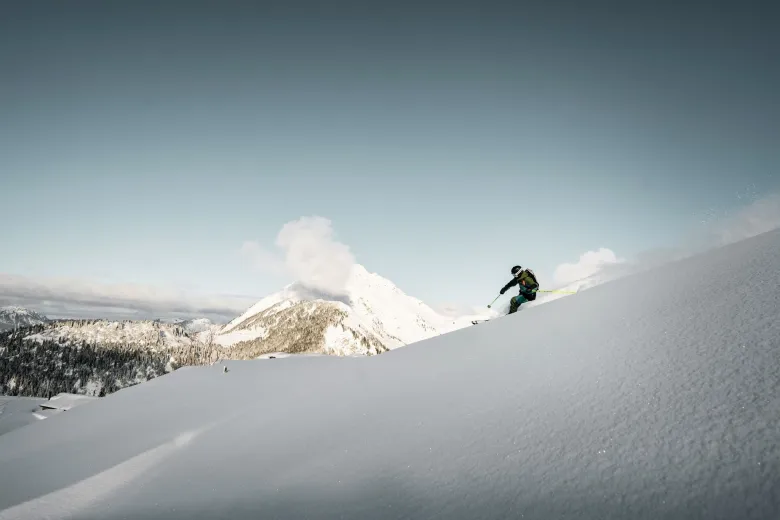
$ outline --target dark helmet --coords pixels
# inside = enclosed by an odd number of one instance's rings
[[[516,276],[522,271],[522,267],[518,265],[514,266],[513,266],[511,270],[511,274],[514,276]]]

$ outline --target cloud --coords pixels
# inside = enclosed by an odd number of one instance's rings
[[[605,266],[617,264],[625,262],[623,258],[618,258],[612,250],[603,247],[595,251],[589,251],[582,254],[576,263],[564,263],[559,265],[554,271],[553,280],[556,285],[564,285],[570,283],[592,276],[605,268]]]
[[[216,321],[225,321],[233,318],[258,300],[254,297],[225,295],[206,295],[191,293],[173,288],[135,284],[105,284],[83,279],[63,278],[34,279],[17,275],[0,274],[0,305],[18,305],[28,307],[52,317],[104,317],[144,319],[172,317],[207,317]]]
[[[254,267],[273,274],[283,273],[292,277],[305,287],[331,295],[344,295],[352,269],[355,264],[355,259],[348,246],[337,240],[330,220],[319,216],[300,218],[285,224],[278,233],[275,244],[280,249],[280,253],[271,253],[256,242],[248,241],[243,244],[241,251]]]

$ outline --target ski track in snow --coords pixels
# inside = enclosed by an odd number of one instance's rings
[[[196,436],[198,432],[185,432],[170,442],[149,450],[98,474],[65,488],[34,499],[16,506],[0,511],[0,520],[48,519],[73,518],[90,506],[109,496],[161,463],[175,451],[184,447]]]

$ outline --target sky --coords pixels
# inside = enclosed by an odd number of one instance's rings
[[[576,265],[621,261],[686,239],[696,228],[759,205],[772,217],[780,186],[780,86],[778,9],[767,2],[485,2],[444,4],[331,2],[75,2],[19,2],[4,7],[0,25],[0,302],[44,306],[54,300],[109,307],[114,299],[142,312],[172,311],[228,314],[300,277],[342,276],[329,255],[359,263],[433,306],[485,306],[508,279],[511,265],[530,266],[549,287],[583,272]]]

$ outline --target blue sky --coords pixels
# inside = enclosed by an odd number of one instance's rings
[[[15,5],[0,24],[0,69],[8,72],[0,89],[0,221],[4,222],[0,273],[40,279],[52,277],[155,286],[172,285],[205,294],[263,295],[279,289],[289,278],[250,268],[240,253],[243,242],[252,240],[272,251],[280,227],[303,216],[325,216],[359,262],[432,305],[489,303],[515,263],[530,266],[550,282],[556,266],[604,246],[625,257],[681,240],[699,221],[732,211],[779,189],[780,75],[773,59],[779,43],[765,12],[734,7],[704,13],[680,4],[616,10],[562,5],[550,9],[516,4],[477,9],[458,5],[441,14],[402,4],[374,11],[334,4],[333,10],[208,6],[198,3],[157,5],[139,2],[119,7],[84,3],[46,9]]]

